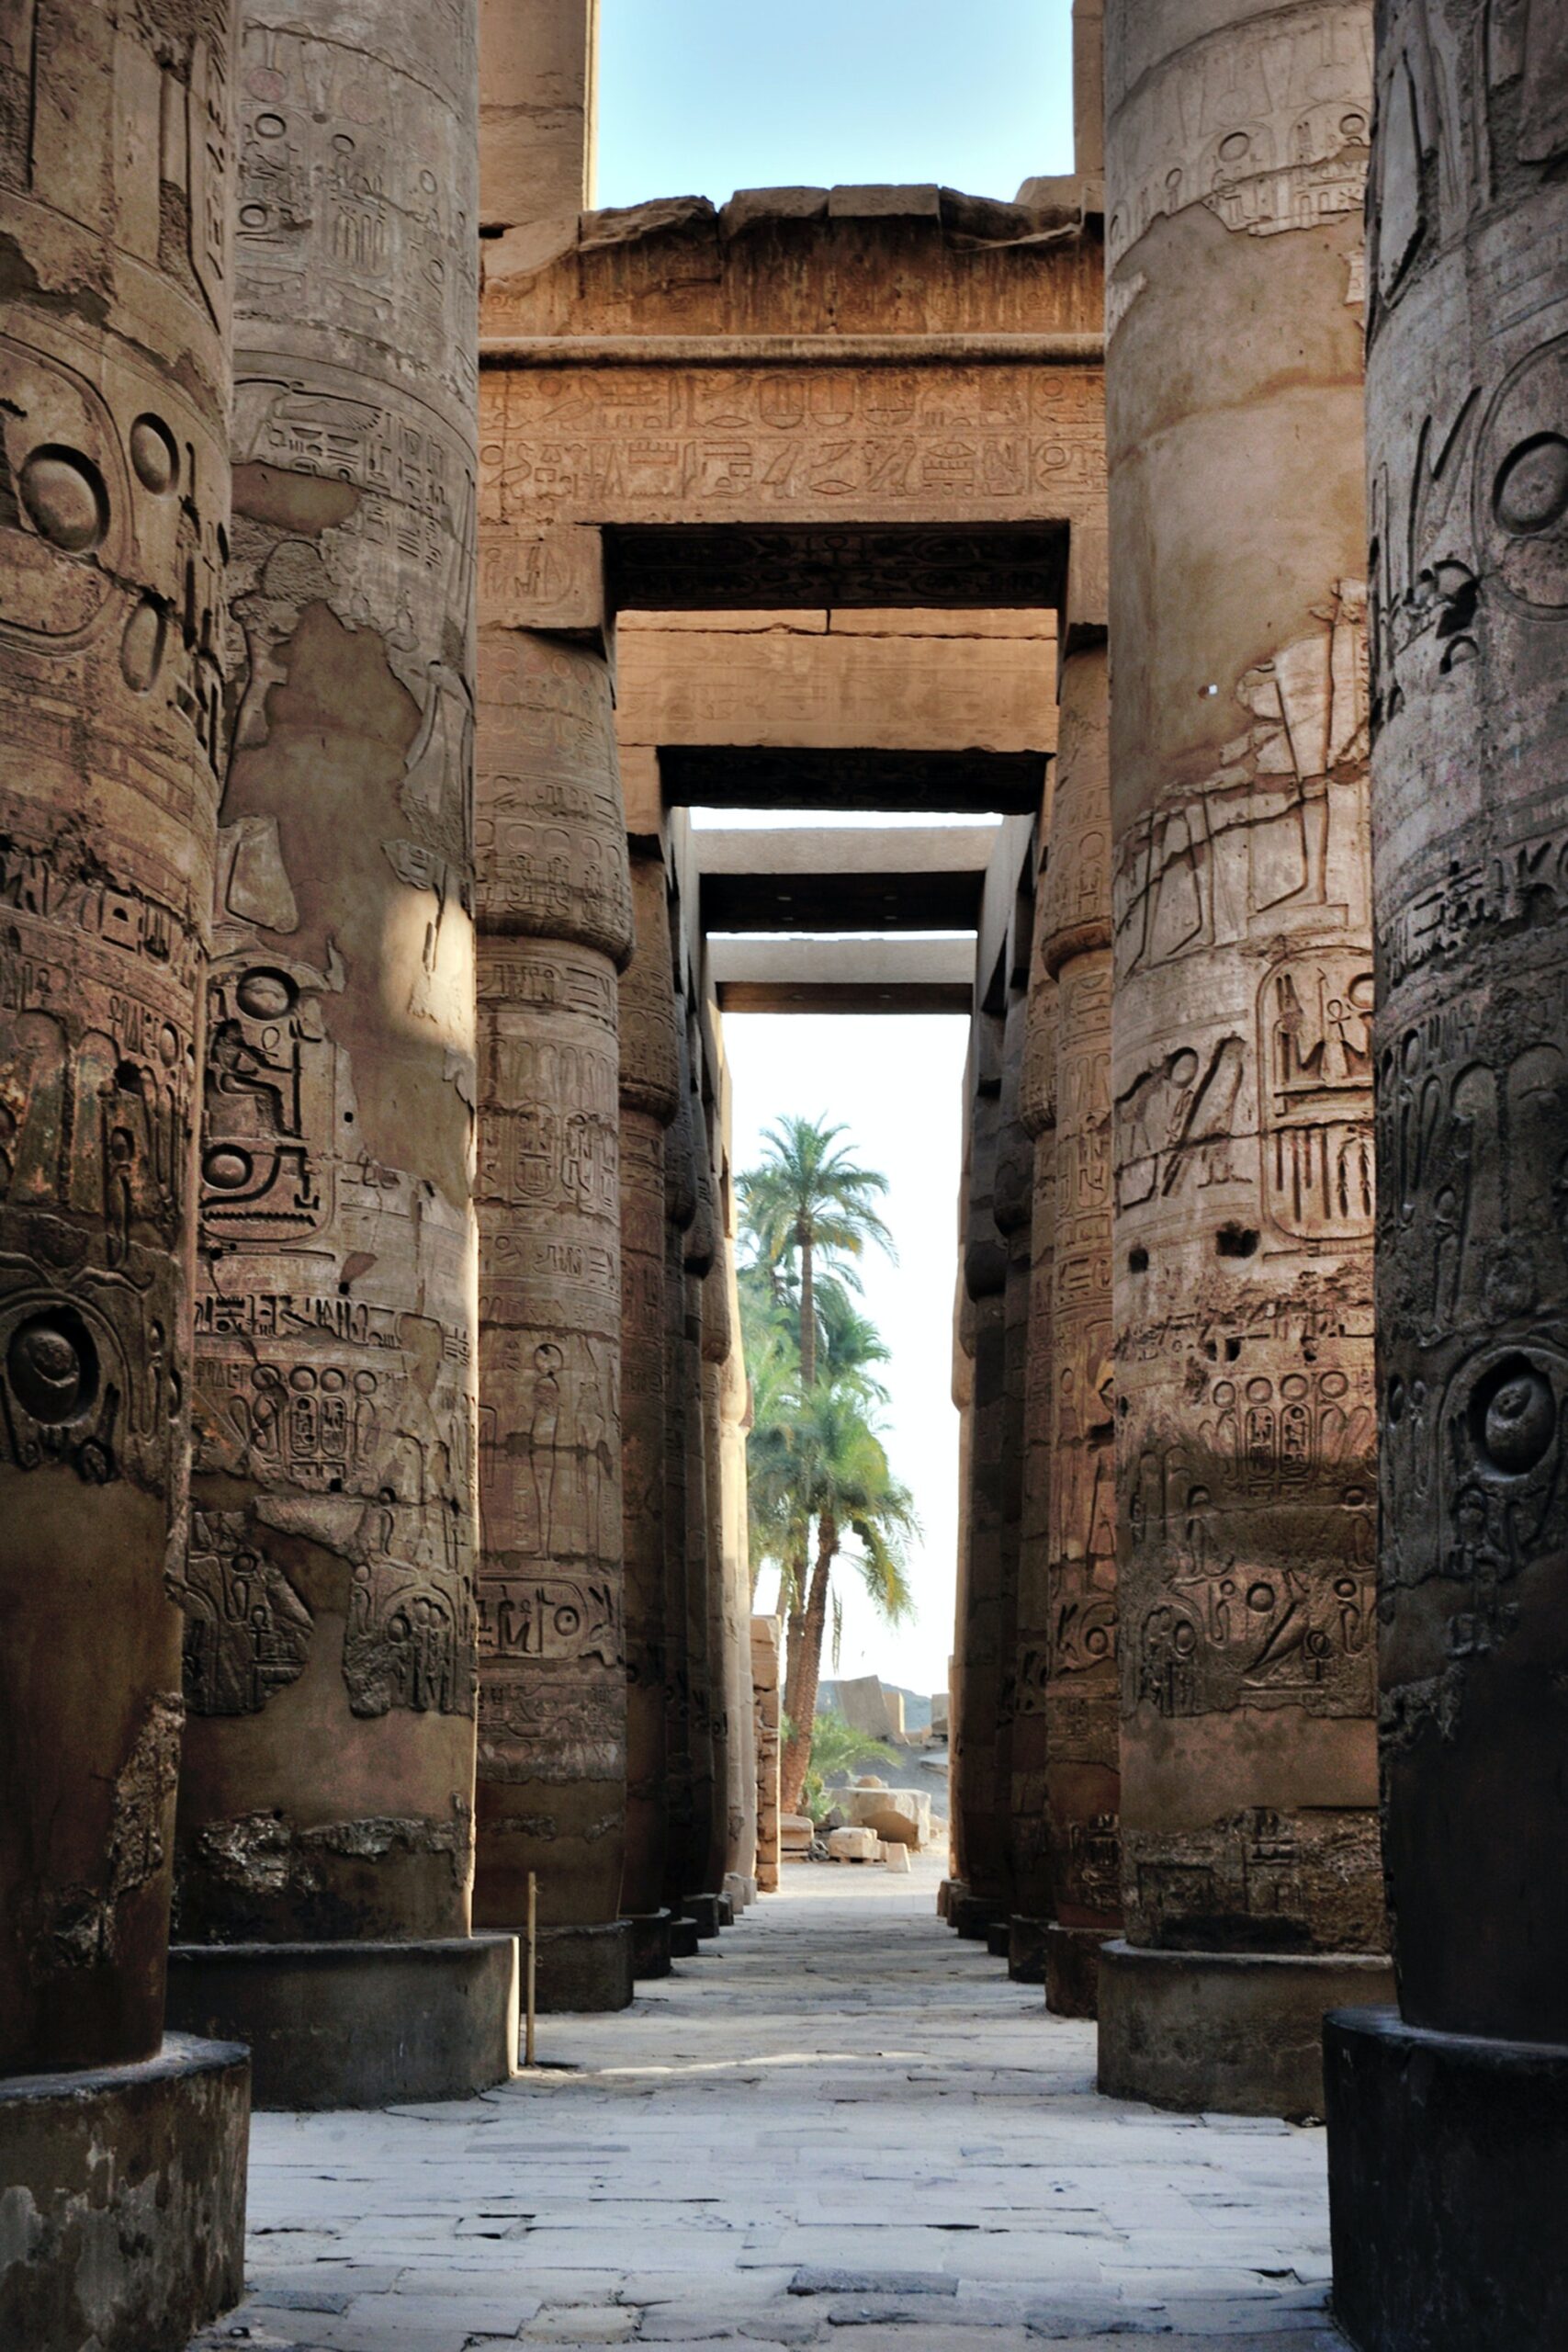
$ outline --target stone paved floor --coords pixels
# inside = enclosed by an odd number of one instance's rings
[[[796,1865],[773,1896],[618,2018],[541,2020],[542,2071],[479,2100],[413,2110],[257,2118],[252,2149],[250,2301],[199,2341],[228,2352],[452,2352],[489,2345],[837,2346],[840,2352],[1019,2352],[1043,2340],[1078,2348],[1146,2335],[1176,2352],[1324,2352],[1341,2344],[1324,2316],[1327,2272],[1324,2135],[1320,2130],[1168,2115],[1094,2095],[1092,2029],[1046,2018],[1039,1997],[934,1918],[935,1864],[902,1879],[875,1869]]]

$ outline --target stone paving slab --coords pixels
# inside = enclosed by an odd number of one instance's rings
[[[476,2100],[365,2114],[255,2117],[253,2134],[248,2301],[198,2340],[199,2352],[481,2352],[502,2344],[551,2352],[648,2345],[775,2352],[836,2346],[839,2352],[1107,2352],[1145,2340],[1163,2352],[1346,2352],[1326,2319],[1327,2240],[1323,2132],[1240,2119],[1171,2116],[1096,2096],[1093,2028],[1047,2018],[1038,1990],[1013,1985],[981,1947],[954,1939],[934,1917],[935,1866],[920,1859],[908,1878],[805,1865],[734,1928],[617,2016],[542,2020],[546,2067]]]

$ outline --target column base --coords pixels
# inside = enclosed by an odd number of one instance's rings
[[[1005,1917],[992,1919],[987,1927],[985,1939],[988,1955],[995,1959],[1009,1960],[1011,1947],[1011,1921]]]
[[[705,1939],[716,1937],[727,1922],[722,1916],[725,1904],[723,1896],[716,1894],[701,1894],[684,1896],[682,1905],[682,1915],[694,1922],[699,1938]]]
[[[1099,2089],[1103,2094],[1189,2112],[1202,2110],[1295,2119],[1324,2114],[1322,2019],[1327,2009],[1386,2002],[1393,1993],[1393,1965],[1384,1955],[1240,1954],[1148,1950],[1115,1939],[1101,1945],[1099,1967]]]
[[[670,1930],[670,1946],[672,1960],[683,1959],[696,1956],[701,1949],[697,1923],[682,1914],[671,1916]]]
[[[172,2028],[243,2041],[251,2047],[254,2107],[273,2110],[349,2109],[465,2098],[509,2078],[517,2064],[519,1964],[516,1939],[505,1934],[400,1942],[360,1941],[174,1946],[170,1953],[167,2014]]]
[[[731,1905],[733,1916],[737,1917],[757,1900],[758,1885],[755,1877],[733,1872],[726,1874],[723,1891]]]
[[[622,1919],[601,1924],[557,1926],[538,1929],[536,2006],[540,2014],[615,2012],[628,2007],[634,1998],[635,1967],[631,1923]]]
[[[1045,1964],[1046,2007],[1052,2014],[1065,2018],[1093,2020],[1099,2016],[1099,1986],[1101,1949],[1113,1930],[1065,1926],[1054,1920],[1047,1929]]]
[[[136,2065],[0,2080],[0,2344],[50,2347],[50,2352],[172,2352],[243,2296],[250,2064],[242,2047],[169,2034],[156,2057]]]
[[[1518,2346],[1568,2344],[1568,2263],[1563,2245],[1562,2188],[1568,2177],[1568,2046],[1526,2044],[1447,2034],[1406,2026],[1393,2008],[1340,2010],[1324,2022],[1335,2318],[1360,2352],[1514,2352]]]
[[[945,1877],[939,1885],[936,1897],[936,1912],[938,1917],[945,1921],[950,1920],[950,1906],[956,1882]]]
[[[955,1887],[949,1898],[948,1923],[962,1939],[981,1941],[987,1941],[991,1927],[1002,1917],[996,1903]]]
[[[1042,1984],[1045,1982],[1047,1922],[1016,1914],[1009,1922],[1009,1937],[1006,1953],[1009,1976],[1011,1981],[1032,1984]]]
[[[668,1909],[662,1908],[653,1914],[627,1915],[626,1922],[631,1932],[633,1981],[664,1977],[670,1973],[671,1955],[671,1915]]]

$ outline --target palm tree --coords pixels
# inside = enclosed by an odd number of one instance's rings
[[[798,1812],[807,1771],[834,1568],[846,1535],[853,1535],[859,1550],[848,1555],[874,1607],[888,1624],[897,1623],[913,1612],[913,1600],[905,1571],[903,1542],[919,1529],[910,1494],[894,1476],[864,1402],[846,1383],[822,1380],[803,1398],[795,1435],[798,1501],[816,1526],[816,1546],[808,1585],[802,1594],[798,1572],[791,1613],[785,1701],[789,1729],[781,1765],[781,1803],[784,1811]]]
[[[765,1136],[769,1157],[739,1181],[743,1217],[760,1265],[787,1281],[798,1254],[798,1325],[801,1380],[807,1392],[816,1384],[818,1335],[817,1285],[819,1262],[831,1266],[841,1281],[859,1288],[852,1263],[874,1240],[896,1261],[892,1239],[874,1204],[888,1188],[882,1174],[854,1166],[838,1140],[847,1129],[795,1116],[781,1120]]]

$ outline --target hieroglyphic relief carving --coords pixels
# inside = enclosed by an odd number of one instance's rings
[[[621,1252],[616,971],[630,948],[630,898],[606,667],[598,651],[516,631],[491,629],[484,644],[479,786],[479,1142],[476,1191],[480,1229],[480,1795],[476,1900],[486,1921],[515,1927],[528,1867],[548,1871],[556,1922],[599,1925],[614,1917],[620,1880],[626,1753],[626,1670],[622,1593]],[[547,1806],[527,1794],[535,1783],[555,1792]]]
[[[1113,9],[1107,17],[1107,81],[1113,116],[1108,130],[1107,172],[1114,195],[1108,232],[1108,260],[1111,269],[1156,220],[1201,204],[1231,232],[1269,237],[1361,210],[1371,124],[1371,28],[1366,7],[1339,0],[1293,17],[1282,11],[1262,15],[1251,25],[1226,24],[1160,58],[1157,27],[1135,27]]]
[[[476,317],[473,8],[449,0],[388,41],[344,0],[249,17],[235,71],[241,128],[233,267],[236,299],[233,750],[225,778],[206,1065],[195,1476],[200,1512],[248,1515],[243,1547],[309,1580],[315,1623],[310,1668],[266,1700],[267,1736],[244,1749],[258,1805],[296,1806],[289,1727],[335,1706],[333,1734],[350,1748],[387,1714],[405,1718],[404,1801],[444,1823],[468,1791],[461,1721],[475,1713],[474,1509],[472,834]],[[205,1808],[232,1804],[221,1717],[208,1715],[186,1771],[187,1910],[210,1934],[227,1932],[222,1885],[202,1883]],[[410,1935],[466,1928],[466,1890],[433,1881],[393,1893],[386,1900]],[[338,1933],[367,1898],[344,1860]]]
[[[0,1679],[9,1765],[0,1762],[0,1809],[13,1827],[0,1871],[0,2074],[108,2065],[152,2055],[162,2031],[170,1826],[179,1736],[179,1621],[166,1581],[178,1564],[186,1504],[197,1001],[208,950],[219,763],[228,512],[230,94],[235,22],[226,0],[115,11],[28,0],[0,13],[0,191],[7,282],[0,363],[0,1460],[7,1641]],[[39,1676],[30,1666],[68,1624],[78,1650],[73,1673]],[[69,1886],[41,1887],[36,1858],[71,1856]]]
[[[259,1713],[274,1691],[296,1681],[305,1666],[313,1629],[312,1616],[284,1572],[254,1543],[252,1527],[244,1512],[194,1511],[181,1600],[186,1612],[185,1683],[187,1707],[194,1715]]]
[[[1336,0],[1191,24],[1116,1],[1108,17],[1110,241],[1118,280],[1143,279],[1111,347],[1112,753],[1117,782],[1112,900],[1116,1003],[1113,1131],[1116,1438],[1121,1554],[1123,1826],[1130,1932],[1136,1940],[1259,1950],[1274,1936],[1228,1861],[1207,1894],[1180,1893],[1183,1846],[1201,1877],[1203,1840],[1268,1795],[1286,1841],[1330,1782],[1362,1864],[1371,1853],[1372,1372],[1370,1285],[1372,1217],[1369,761],[1371,710],[1359,446],[1343,393],[1356,365],[1352,304],[1364,293],[1357,219],[1371,124],[1371,11]],[[1376,1943],[1376,1891],[1347,1900],[1309,1872],[1295,1950]],[[1214,322],[1201,354],[1169,308],[1195,269],[1208,272]],[[1164,463],[1205,488],[1172,503],[1138,462],[1158,415]],[[1222,518],[1271,499],[1277,527],[1226,536]],[[1224,566],[1224,594],[1198,620],[1185,585]],[[1271,1714],[1267,1775],[1253,1763],[1249,1721]],[[1157,540],[1135,613],[1139,546]],[[1134,718],[1139,673],[1162,684]],[[1193,1826],[1177,1837],[1166,1826],[1176,1804]],[[1176,348],[1191,372],[1172,390]]]
[[[614,368],[486,370],[481,379],[481,512],[487,523],[536,525],[543,521],[683,521],[697,503],[711,518],[852,514],[858,522],[917,516],[959,505],[968,517],[1073,514],[1089,509],[1104,464],[1093,376],[1080,368],[946,366],[939,368]]]

